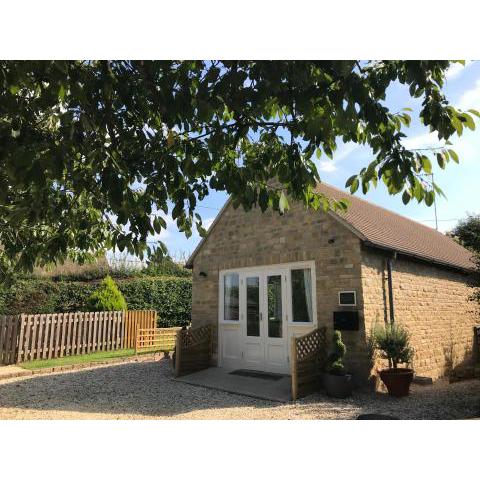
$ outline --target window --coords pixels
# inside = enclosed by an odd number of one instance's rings
[[[224,321],[239,321],[239,276],[236,272],[231,274],[226,274],[224,277]]]
[[[247,304],[246,308],[247,312],[247,336],[251,336],[260,337],[260,290],[259,277],[248,277],[246,280],[246,296]]]
[[[356,304],[356,292],[354,291],[343,291],[339,292],[339,305],[342,306],[355,306]]]
[[[303,269],[292,269],[291,272],[292,308],[292,322],[313,322],[312,299],[312,277],[310,268]]]

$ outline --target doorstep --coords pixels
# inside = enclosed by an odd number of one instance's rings
[[[192,385],[204,387],[229,393],[252,397],[255,398],[283,403],[291,401],[291,377],[287,375],[283,375],[278,379],[270,379],[231,374],[237,369],[229,369],[218,367],[210,367],[210,368],[176,378],[173,380]]]

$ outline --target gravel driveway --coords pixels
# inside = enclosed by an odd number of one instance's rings
[[[433,386],[413,386],[411,396],[403,399],[393,399],[387,395],[368,392],[357,392],[350,400],[333,400],[321,394],[313,395],[294,404],[281,404],[225,393],[174,381],[167,360],[161,360],[99,367],[62,373],[55,373],[0,381],[0,419],[260,419],[352,419],[361,413],[385,413],[405,419],[447,419],[480,417],[480,380],[473,380],[451,384],[439,381]]]

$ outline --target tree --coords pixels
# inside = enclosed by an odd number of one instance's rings
[[[142,257],[152,253],[146,238],[166,228],[165,215],[170,213],[181,231],[190,236],[194,224],[203,233],[200,214],[196,213],[197,202],[205,198],[210,189],[223,190],[233,196],[234,206],[272,208],[284,213],[290,200],[302,201],[309,208],[347,208],[344,201],[334,201],[314,192],[314,187],[320,179],[314,157],[333,156],[338,139],[372,147],[373,160],[345,183],[353,193],[361,186],[364,193],[381,179],[391,194],[401,194],[405,203],[413,198],[430,206],[440,190],[437,185],[423,181],[423,174],[430,174],[432,154],[442,169],[450,159],[458,163],[458,155],[449,148],[449,138],[467,128],[474,130],[476,110],[460,111],[451,106],[441,91],[450,61],[152,61],[1,61],[0,66],[0,265],[4,275],[13,271],[29,271],[36,265],[66,260],[84,261],[102,249],[117,248]],[[407,149],[401,144],[411,120],[407,109],[392,113],[384,104],[388,87],[396,81],[409,87],[410,96],[422,98],[421,120],[445,144],[429,152]]]
[[[465,247],[479,254],[480,254],[480,215],[468,214],[466,218],[459,221],[458,223],[450,233],[450,235]]]
[[[469,285],[474,289],[470,299],[480,304],[480,215],[468,214],[466,219],[461,219],[449,234],[451,236],[462,245],[472,251],[473,253],[472,259],[475,265],[475,270],[471,275],[469,281]]]

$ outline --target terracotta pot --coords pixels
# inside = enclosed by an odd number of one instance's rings
[[[327,395],[338,398],[345,398],[351,395],[352,391],[352,375],[348,374],[341,375],[337,375],[326,373],[323,378],[326,391]]]
[[[413,379],[413,370],[406,368],[391,368],[379,372],[379,376],[387,388],[389,394],[396,397],[400,397],[407,396],[409,393],[411,383]]]

